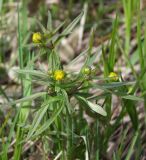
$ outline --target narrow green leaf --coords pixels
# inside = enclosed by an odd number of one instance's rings
[[[38,129],[34,135],[34,136],[31,137],[33,138],[39,135],[43,132],[48,129],[50,125],[54,122],[57,117],[61,112],[64,107],[64,103],[60,106],[59,107],[54,113],[52,116],[53,117],[49,117],[51,118],[49,119]]]
[[[139,134],[138,130],[137,132],[136,130],[134,137],[133,137],[131,145],[129,149],[126,157],[125,160],[130,160],[134,149],[134,147],[138,138]]]
[[[132,95],[125,95],[127,96],[122,96],[122,98],[136,101],[144,101],[144,99],[143,98]]]
[[[76,25],[80,20],[83,15],[83,12],[81,12],[78,17],[77,17],[66,27],[62,33],[64,35],[71,33],[71,32],[74,28]]]
[[[83,138],[86,148],[85,155],[85,160],[89,160],[89,156],[88,145],[86,136],[81,136],[81,138]]]
[[[27,138],[28,139],[30,139],[33,135],[40,124],[41,121],[44,116],[44,115],[46,112],[48,108],[52,103],[57,101],[61,101],[63,97],[62,96],[58,96],[56,97],[50,97],[47,101],[43,103],[40,109],[37,113],[29,130],[29,132]]]
[[[116,39],[118,24],[118,17],[116,14],[116,18],[114,22],[112,35],[111,40],[110,50],[109,57],[109,65],[110,71],[113,71],[115,62],[116,54],[115,47],[116,43]]]
[[[82,52],[75,58],[70,62],[69,63],[68,65],[71,65],[77,62],[79,58],[85,55],[89,50],[89,48],[86,49],[86,50]]]
[[[46,33],[47,31],[45,27],[40,23],[40,21],[35,18],[34,20],[35,20],[41,29],[43,33]]]
[[[44,116],[44,115],[46,112],[48,108],[49,104],[47,103],[45,103],[41,108],[40,110],[39,108],[39,110],[35,116],[32,124],[27,136],[27,139],[31,139],[30,138],[36,130],[39,125],[41,121]]]
[[[102,59],[104,67],[104,77],[108,77],[109,73],[109,69],[108,64],[106,58],[106,47],[105,49],[103,45],[102,47]]]
[[[35,76],[44,78],[48,78],[48,75],[40,71],[34,70],[22,69],[18,69],[20,70],[16,70],[17,73],[26,75],[27,74],[32,75],[30,76]]]
[[[41,93],[36,93],[32,95],[25,97],[21,99],[16,100],[8,104],[10,104],[11,105],[24,102],[28,101],[32,101],[32,100],[45,95],[48,93],[46,92],[39,92]]]
[[[48,11],[48,15],[47,28],[49,31],[52,31],[52,16],[50,11]]]
[[[85,65],[88,66],[92,66],[97,56],[97,54],[94,54],[90,56],[87,61]]]
[[[141,68],[142,71],[144,69],[144,65],[145,61],[144,58],[142,45],[141,34],[142,30],[141,32],[142,28],[141,25],[141,12],[140,14],[141,11],[140,6],[141,8],[140,1],[138,1],[137,9],[138,7],[137,16],[137,36],[138,46],[139,56],[139,60]]]
[[[110,89],[120,87],[124,86],[131,85],[135,84],[137,82],[115,82],[111,83],[101,84],[101,86],[107,89],[109,89],[112,88]]]
[[[128,113],[132,123],[134,129],[137,130],[139,122],[138,119],[138,114],[136,108],[135,102],[133,100],[127,99],[122,99],[123,105],[124,108],[125,106],[127,113]]]
[[[88,47],[89,45],[88,55],[87,53],[86,61],[83,67],[87,66],[91,66],[95,60],[97,55],[97,54],[90,55],[92,54],[92,50],[94,41],[94,33],[95,35],[96,26],[94,26],[91,30],[89,42]]]
[[[53,32],[53,36],[54,35],[58,32],[61,27],[63,27],[63,26],[65,23],[65,21],[64,21],[60,24],[59,25]]]

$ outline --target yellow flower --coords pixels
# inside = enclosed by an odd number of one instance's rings
[[[91,68],[89,67],[85,67],[84,69],[83,67],[82,73],[88,75],[91,73]]]
[[[56,70],[54,73],[54,79],[58,81],[62,80],[65,76],[65,72],[62,70]]]
[[[111,80],[116,81],[120,78],[118,76],[117,73],[113,72],[110,72],[109,76],[108,76]]]
[[[35,43],[40,43],[42,39],[42,37],[41,33],[37,32],[35,33],[34,33],[32,37],[32,41]]]

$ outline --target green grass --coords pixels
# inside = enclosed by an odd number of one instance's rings
[[[146,40],[146,30],[143,26],[143,22],[141,18],[140,2],[129,0],[130,1],[123,0],[119,5],[125,11],[122,15],[118,7],[113,9],[116,16],[112,24],[112,30],[109,34],[109,38],[107,43],[102,42],[100,46],[101,56],[99,56],[99,52],[94,51],[99,26],[95,22],[91,28],[90,34],[84,25],[85,31],[88,35],[86,46],[83,51],[65,66],[77,65],[80,57],[84,57],[84,62],[77,72],[66,71],[61,59],[59,47],[63,39],[69,36],[79,24],[85,13],[81,11],[81,13],[69,23],[66,21],[61,22],[55,29],[54,24],[55,19],[50,11],[47,12],[48,19],[45,25],[35,17],[30,20],[28,14],[27,3],[25,2],[18,6],[18,46],[17,50],[18,54],[16,61],[12,63],[16,65],[18,64],[19,68],[16,72],[21,83],[16,84],[22,88],[18,99],[9,96],[4,85],[0,86],[0,96],[7,101],[0,104],[0,110],[4,116],[2,125],[0,127],[0,159],[4,160],[15,159],[13,160],[28,159],[28,156],[36,152],[37,148],[36,141],[41,147],[41,156],[43,160],[48,159],[48,156],[52,156],[54,160],[73,160],[78,159],[93,160],[108,159],[108,148],[112,138],[120,126],[122,130],[117,141],[116,148],[111,155],[113,160],[119,160],[123,159],[130,160],[133,154],[137,160],[141,157],[143,151],[142,144],[141,133],[145,130],[141,128],[143,122],[145,127],[145,121],[141,122],[138,117],[138,111],[139,105],[146,106],[146,88],[145,84],[146,74],[146,63],[144,59],[146,56]],[[124,80],[121,73],[120,59],[124,61],[125,69],[130,69],[131,77],[132,80]],[[136,59],[132,59],[130,54],[133,47],[131,41],[132,29],[135,19],[136,21],[136,29],[135,34],[136,46],[132,54],[135,54]],[[37,43],[31,42],[32,34],[36,31],[41,33],[41,40]],[[72,16],[73,12],[74,0],[69,0],[67,8],[68,16]],[[60,81],[54,76],[57,69],[65,73],[65,75]],[[103,11],[104,3],[100,0],[99,18],[107,14]],[[128,149],[124,155],[126,142],[129,135],[131,136]],[[119,34],[120,27],[123,23],[125,26],[123,37]],[[24,146],[29,142],[34,142],[27,151],[24,151]],[[108,77],[111,72],[116,72],[118,79]],[[130,120],[125,128],[124,118],[128,116]],[[118,108],[118,116],[112,121],[113,115]],[[10,109],[8,113],[4,114],[4,107],[6,106]],[[115,99],[116,96],[118,100],[116,108],[113,102]],[[88,2],[88,10],[86,14],[88,15],[90,11],[90,3]],[[0,13],[3,13],[3,7],[0,2]],[[139,70],[137,71],[135,66],[138,64]],[[124,16],[124,23],[120,18]],[[142,37],[143,29],[145,34],[143,38]],[[42,67],[45,63],[46,70]],[[5,59],[0,63],[6,63]],[[89,72],[84,72],[86,68]],[[80,3],[82,7],[84,2]],[[97,57],[100,58],[97,63]],[[53,13],[58,10],[54,9]],[[100,76],[96,73],[100,72]],[[11,154],[8,153],[12,150]]]

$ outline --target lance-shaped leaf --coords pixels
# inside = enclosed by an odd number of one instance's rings
[[[143,98],[132,95],[126,95],[121,97],[124,99],[127,99],[137,101],[144,101],[144,99]]]
[[[107,114],[105,110],[99,105],[91,102],[87,100],[83,97],[79,96],[77,96],[77,98],[85,102],[90,108],[91,109],[95,112],[103,116],[107,116]]]
[[[57,117],[61,112],[64,106],[64,102],[62,105],[58,107],[51,117],[38,129],[36,131],[34,135],[33,136],[31,131],[27,138],[28,139],[33,138],[39,135],[50,127],[50,125],[54,122]]]
[[[19,103],[30,101],[31,101],[39,97],[43,96],[47,94],[47,92],[39,92],[41,93],[36,93],[29,96],[27,96],[23,98],[10,102],[9,104],[12,105]]]
[[[78,17],[77,17],[66,27],[62,33],[64,35],[70,34],[72,30],[73,30],[76,25],[80,20],[83,15],[83,12],[81,12]]]
[[[53,97],[49,98],[46,102],[43,103],[41,107],[37,112],[34,119],[32,124],[29,130],[29,132],[27,138],[28,139],[29,139],[33,136],[35,132],[37,133],[40,129],[37,130],[37,129],[39,126],[41,121],[45,114],[48,108],[53,102],[60,101],[62,100],[62,96],[56,96],[58,97]],[[45,125],[42,125],[42,127],[40,127],[41,128]]]
[[[47,74],[40,71],[35,70],[21,69],[20,70],[16,70],[16,72],[20,74],[27,75],[34,76],[42,78],[48,78],[48,75]]]

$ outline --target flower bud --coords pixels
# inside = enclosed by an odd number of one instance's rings
[[[83,67],[82,73],[86,75],[89,75],[91,72],[91,68],[89,67],[85,67],[84,69]]]
[[[111,71],[108,77],[113,81],[118,81],[119,77],[117,74],[118,73],[112,72]]]

